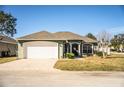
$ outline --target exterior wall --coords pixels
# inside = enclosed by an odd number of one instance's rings
[[[58,46],[58,43],[57,42],[49,41],[28,41],[30,42],[25,42],[21,44],[23,45],[19,44],[18,45],[18,57],[21,58],[27,58],[27,47],[31,46],[30,47],[36,46],[35,47],[37,46],[38,48],[39,46],[46,47],[44,46],[48,47],[49,46],[54,47]]]
[[[23,44],[19,42],[18,45],[18,58],[20,59],[24,58],[23,49]]]
[[[61,59],[63,58],[63,43],[59,43],[58,50],[58,58]]]
[[[60,59],[64,58],[64,51],[65,47],[64,43],[65,45],[64,41],[30,41],[21,43],[19,41],[18,46],[18,58],[22,59],[23,58],[27,58],[27,47],[30,46],[30,47],[37,46],[46,46],[46,47],[50,46],[55,47],[53,46],[58,46],[58,58]],[[68,43],[73,43],[77,42],[79,45],[80,50],[79,48],[79,51],[81,57],[84,53],[83,52],[83,44],[85,44],[80,41],[71,41]],[[89,44],[92,45],[92,49],[94,50],[93,45],[94,44]],[[93,54],[93,53],[94,52],[90,53]],[[70,45],[69,48],[70,50]]]

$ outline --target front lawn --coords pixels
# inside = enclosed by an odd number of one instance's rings
[[[120,55],[112,55],[108,57],[105,59],[95,56],[78,59],[66,59],[58,60],[56,64],[55,63],[54,68],[63,70],[76,71],[124,71],[124,57],[123,53],[122,55],[118,54]]]
[[[3,57],[5,58],[0,58],[0,64],[13,61],[16,60],[16,57]]]

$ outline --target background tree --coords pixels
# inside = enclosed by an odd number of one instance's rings
[[[99,43],[98,42],[99,50],[100,51],[102,51],[103,57],[103,58],[107,58],[105,57],[107,56],[110,43],[110,34],[109,33],[105,31],[100,31],[102,32],[98,33],[98,38],[97,39]]]
[[[117,50],[115,51],[119,51],[120,49],[121,53],[123,48],[124,48],[124,34],[117,34],[119,35],[115,35],[111,40],[111,46],[112,46]]]
[[[91,33],[89,33],[85,36],[90,38],[92,38],[90,39],[96,40],[96,37]]]
[[[8,36],[12,36],[13,37],[15,33],[16,35],[16,27],[15,29],[16,25],[16,20],[18,19],[15,18],[10,14],[3,12],[5,11],[0,11],[0,34],[7,35]]]

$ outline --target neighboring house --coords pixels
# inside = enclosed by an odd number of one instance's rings
[[[71,32],[61,32],[51,33],[46,31],[42,31],[40,32],[39,32],[24,36],[17,39],[18,43],[18,58],[60,58],[64,58],[66,53],[73,53],[77,56],[82,56],[84,54],[93,54],[94,50],[94,45],[98,44],[96,43],[98,42],[87,37],[82,36]]]
[[[16,55],[17,47],[16,39],[15,41],[14,39],[7,36],[0,35],[0,57],[14,56]]]

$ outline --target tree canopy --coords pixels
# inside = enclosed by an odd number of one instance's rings
[[[0,11],[0,34],[7,35],[8,36],[12,36],[13,37],[15,33],[16,35],[16,29],[15,26],[16,28],[16,23],[17,19],[13,17],[10,13],[5,13],[4,11]]]
[[[120,45],[123,45],[124,47],[124,34],[117,34],[119,35],[115,35],[111,40],[111,44],[114,48],[118,50],[120,47]]]
[[[96,40],[96,37],[91,33],[89,33],[85,36],[90,38],[92,38],[90,39]]]

